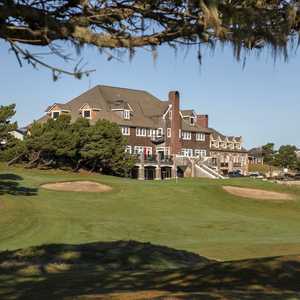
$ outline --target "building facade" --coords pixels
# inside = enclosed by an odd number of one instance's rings
[[[89,119],[92,124],[101,119],[106,119],[118,124],[122,133],[127,139],[126,151],[140,157],[132,176],[142,179],[158,179],[179,176],[197,176],[206,175],[213,178],[213,173],[224,174],[237,169],[244,173],[247,171],[247,151],[242,148],[242,137],[226,137],[210,127],[208,115],[198,114],[192,110],[181,110],[179,93],[175,91],[169,93],[168,100],[162,101],[145,91],[105,86],[100,85],[93,88],[65,104],[55,103],[46,109],[46,114],[38,122],[44,122],[50,118],[54,119],[63,114],[70,114],[71,122],[80,117]],[[201,164],[205,170],[201,170]]]

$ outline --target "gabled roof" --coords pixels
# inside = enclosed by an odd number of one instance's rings
[[[194,110],[181,110],[181,113],[183,117],[194,117],[195,115],[195,114]]]

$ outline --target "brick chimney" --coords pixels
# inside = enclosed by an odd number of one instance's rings
[[[169,92],[169,102],[172,106],[171,125],[171,132],[170,147],[171,155],[180,154],[181,152],[181,138],[179,135],[181,132],[181,122],[180,109],[180,105],[179,92],[177,91],[173,91]]]
[[[201,127],[208,128],[208,115],[197,115],[197,124]]]

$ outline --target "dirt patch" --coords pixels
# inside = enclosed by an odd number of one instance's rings
[[[70,182],[64,182],[48,183],[41,186],[43,188],[51,190],[60,191],[84,192],[107,192],[112,190],[112,188],[106,185],[91,181],[72,181]]]
[[[223,189],[229,193],[240,197],[257,199],[266,200],[280,200],[282,201],[287,200],[291,200],[293,199],[292,195],[285,193],[274,192],[257,189],[246,188],[227,186],[223,186]]]

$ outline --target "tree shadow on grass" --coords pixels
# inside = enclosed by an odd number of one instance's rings
[[[132,241],[120,241],[116,242],[104,242],[75,245],[55,244],[14,251],[8,251],[0,253],[0,299],[86,299],[140,299],[179,299],[203,299],[207,300],[228,299],[262,299],[267,300],[300,299],[300,258],[296,256],[258,259],[230,262],[217,262],[209,260],[196,254],[166,247]]]
[[[20,185],[19,181],[23,180],[24,179],[20,176],[15,174],[9,173],[4,173],[0,174],[0,196],[4,194],[16,195],[27,196],[32,196],[37,194],[38,189],[34,188],[25,187],[21,185]]]

